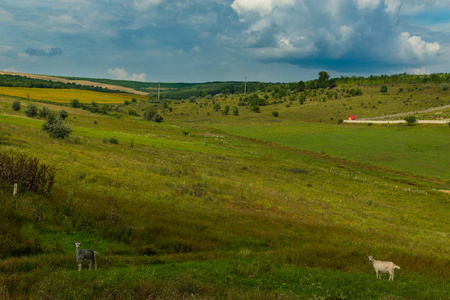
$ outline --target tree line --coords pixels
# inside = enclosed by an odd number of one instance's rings
[[[105,88],[94,86],[85,85],[81,85],[73,83],[67,83],[41,79],[31,78],[23,76],[17,75],[0,75],[0,86],[9,87],[39,88],[60,89],[76,89],[94,91],[112,93],[123,93],[122,91],[112,90]]]

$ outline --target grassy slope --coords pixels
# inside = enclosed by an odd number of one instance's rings
[[[1,150],[10,153],[27,153],[60,168],[52,197],[41,200],[41,206],[26,205],[37,201],[34,195],[23,194],[20,199],[21,210],[16,211],[18,234],[26,239],[38,241],[47,254],[28,257],[4,257],[0,264],[0,280],[3,296],[75,298],[90,297],[107,298],[109,294],[146,299],[148,295],[163,298],[264,298],[268,299],[339,298],[379,299],[396,297],[442,299],[448,297],[449,262],[448,243],[448,195],[435,191],[435,185],[420,181],[411,186],[406,178],[393,177],[364,169],[336,168],[336,164],[281,147],[263,144],[207,129],[211,126],[293,147],[324,152],[354,160],[355,150],[344,142],[340,148],[322,141],[337,135],[349,141],[368,134],[380,138],[388,133],[390,142],[411,132],[411,128],[360,127],[299,123],[288,115],[318,117],[302,110],[316,111],[323,103],[311,103],[301,107],[280,105],[264,108],[261,114],[250,113],[241,108],[240,117],[212,113],[211,104],[173,104],[174,111],[165,115],[166,123],[151,124],[135,119],[105,117],[70,108],[68,121],[74,130],[73,137],[64,141],[53,141],[40,130],[42,120],[23,118],[23,113],[11,112],[12,99],[0,98]],[[76,272],[71,241],[83,240],[88,246],[100,251],[99,272]],[[373,271],[363,257],[374,252],[381,259],[392,259],[403,268],[396,271],[396,283],[375,282]],[[434,148],[429,144],[447,132],[447,128],[414,128],[413,132],[421,138],[423,152],[435,155],[430,161],[448,165],[448,158],[442,150],[446,143]],[[10,207],[9,186],[1,185],[2,210]],[[296,129],[302,129],[305,143],[298,143]],[[102,142],[111,136],[119,139],[118,145]],[[275,109],[281,111],[276,123],[269,112]],[[263,130],[254,129],[261,124],[271,124]],[[404,155],[411,149],[398,147]],[[434,173],[428,170],[425,175],[434,178]],[[411,146],[411,138],[402,141]],[[159,255],[146,256],[142,253],[154,253]],[[409,173],[422,174],[408,168]],[[326,113],[319,117],[331,119]],[[43,219],[35,219],[40,212]],[[348,99],[357,103],[360,99]]]

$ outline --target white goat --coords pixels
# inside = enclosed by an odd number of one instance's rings
[[[80,245],[84,243],[82,242],[78,243],[73,243],[76,247],[76,260],[78,264],[78,271],[81,271],[83,261],[88,261],[89,263],[89,270],[91,270],[91,265],[93,261],[95,269],[96,271],[97,269],[95,257],[98,253],[90,249],[82,249],[81,250]]]
[[[389,281],[394,280],[394,269],[396,268],[400,269],[401,268],[393,263],[394,262],[389,261],[385,261],[375,260],[374,257],[376,256],[367,256],[369,260],[372,264],[375,270],[377,278],[381,280],[381,274],[379,273],[389,273]]]

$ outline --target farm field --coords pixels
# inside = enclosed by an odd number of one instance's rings
[[[104,103],[113,104],[124,103],[125,100],[131,101],[133,98],[138,99],[144,98],[146,96],[122,93],[104,93],[92,91],[69,89],[41,89],[17,87],[4,87],[0,86],[0,95],[4,95],[18,97],[25,99],[31,99],[56,103],[69,103],[75,99],[82,103],[90,103],[93,101],[97,103]]]
[[[260,107],[260,114],[238,104],[242,95],[180,101],[119,103],[118,109],[102,114],[68,106],[36,103],[39,110],[44,106],[53,111],[67,110],[68,116],[65,121],[73,131],[66,139],[53,139],[41,129],[47,118],[38,116],[30,118],[24,112],[27,105],[48,92],[36,88],[20,99],[22,108],[14,112],[12,105],[17,98],[0,96],[0,153],[12,157],[21,154],[34,158],[57,169],[52,193],[38,193],[19,188],[18,197],[12,197],[13,185],[0,181],[0,298],[9,299],[448,299],[450,279],[449,229],[450,195],[439,190],[450,190],[449,125],[379,126],[337,124],[339,120],[356,111],[357,115],[372,116],[448,104],[449,94],[436,87],[427,89],[427,96],[418,88],[408,105],[393,99],[398,95],[379,95],[379,86],[362,88],[362,96],[330,99],[324,102],[312,97],[302,105],[295,99]],[[74,242],[84,241],[83,247],[98,251],[98,271],[77,270]],[[378,281],[366,255],[375,255],[380,260],[392,260],[402,268],[395,270],[395,282],[389,282],[387,273]],[[142,116],[149,108],[157,110],[165,119],[160,123],[146,121]],[[230,114],[223,114],[225,106],[231,106]],[[99,97],[82,103],[101,102]],[[234,107],[240,108],[237,116],[232,113]]]
[[[446,180],[450,179],[450,159],[445,159],[446,153],[450,153],[450,141],[448,129],[448,124],[442,125],[434,125],[408,126],[404,124],[385,126],[375,125],[370,127],[366,124],[356,125],[340,125],[299,123],[295,124],[281,122],[274,124],[265,124],[258,127],[241,125],[231,126],[217,126],[221,130],[241,136],[262,140],[291,147],[329,155],[353,161],[376,165],[428,177]]]

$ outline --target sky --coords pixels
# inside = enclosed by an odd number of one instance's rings
[[[0,0],[0,70],[5,71],[64,76],[119,79],[152,82],[244,81],[283,82],[294,82],[318,78],[318,71],[327,70],[332,77],[409,73],[414,74],[445,73],[450,72],[450,0],[183,0]]]

